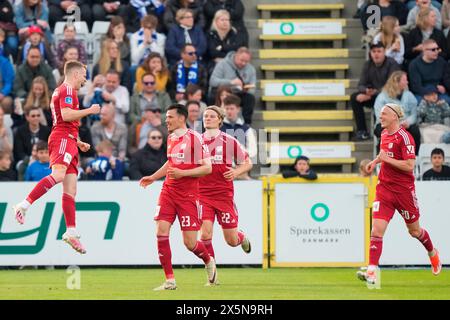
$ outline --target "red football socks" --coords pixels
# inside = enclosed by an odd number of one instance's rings
[[[198,257],[203,260],[205,264],[208,264],[210,261],[210,256],[207,249],[206,248],[201,241],[197,241],[196,245],[195,246],[191,251]]]
[[[430,237],[428,233],[425,229],[422,228],[421,230],[421,234],[417,239],[421,242],[428,252],[434,251],[433,250],[434,248]]]
[[[238,244],[236,245],[240,245],[244,239],[245,238],[245,234],[243,232],[239,231],[238,232]]]
[[[63,193],[62,200],[62,206],[67,228],[75,228],[76,224],[75,220],[75,199],[70,195],[66,193]]]
[[[210,256],[213,256],[211,257],[215,258],[215,254],[214,249],[212,245],[212,239],[208,239],[204,240],[201,240],[203,244],[206,248]]]
[[[370,239],[370,244],[369,261],[369,265],[373,265],[378,266],[380,257],[382,252],[383,241],[383,237],[376,237],[372,236]]]
[[[26,200],[31,204],[35,201],[37,200],[50,190],[56,183],[55,179],[50,175],[48,175],[39,181],[38,183],[30,193],[27,197]]]
[[[167,280],[168,279],[174,279],[174,274],[172,266],[171,259],[172,256],[170,247],[169,238],[168,236],[157,236],[157,244],[159,259],[164,271]]]

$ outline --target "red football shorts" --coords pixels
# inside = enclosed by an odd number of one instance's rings
[[[373,211],[372,216],[376,219],[382,219],[389,222],[392,218],[396,210],[400,213],[407,224],[411,224],[418,220],[420,216],[415,190],[406,191],[403,193],[395,193],[389,190],[381,184],[378,184],[376,188],[376,196],[373,205]]]
[[[208,220],[214,222],[216,216],[219,223],[223,229],[232,229],[238,227],[238,211],[235,204],[233,200],[219,201],[209,201],[201,200],[201,220]]]
[[[49,142],[50,168],[54,165],[59,164],[66,166],[67,168],[66,174],[70,174],[72,173],[78,175],[78,161],[79,159],[77,143],[75,139],[67,138],[62,138],[55,136],[56,137],[50,136]]]
[[[160,194],[154,220],[163,220],[173,224],[177,216],[180,224],[180,226],[182,231],[197,231],[201,229],[200,210],[198,198],[194,195],[188,195],[184,198],[177,198],[170,195],[168,191],[163,189]]]

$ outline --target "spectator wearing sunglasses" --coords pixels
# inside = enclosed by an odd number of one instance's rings
[[[448,90],[450,89],[450,85],[445,86],[444,80],[446,67],[448,62],[439,55],[439,47],[435,40],[429,39],[423,42],[423,54],[412,61],[409,66],[410,89],[416,97],[419,104],[426,92],[426,88],[431,86],[436,88],[439,100],[443,99],[448,103],[450,103],[450,97],[448,94]]]
[[[129,154],[133,154],[137,150],[145,146],[147,139],[148,133],[153,129],[157,129],[163,133],[163,142],[165,143],[168,134],[167,129],[162,123],[161,114],[161,110],[159,106],[151,104],[148,104],[144,111],[142,117],[141,122],[135,124],[131,126],[129,133],[128,140],[128,150]]]
[[[197,84],[205,93],[207,86],[207,72],[205,67],[198,61],[196,48],[192,45],[185,45],[181,51],[181,59],[176,65],[172,67],[171,74],[171,87],[169,91],[173,99],[178,102],[184,99],[187,88],[189,84]]]
[[[179,9],[176,14],[176,19],[177,23],[170,28],[168,33],[165,45],[165,50],[168,63],[171,67],[179,61],[181,57],[180,53],[186,44],[191,44],[195,49],[198,60],[201,60],[207,49],[207,45],[206,38],[201,26],[194,24],[194,16],[191,10],[187,9]]]
[[[165,112],[168,106],[172,103],[169,95],[165,92],[156,90],[156,81],[155,76],[151,73],[145,73],[141,78],[141,84],[142,90],[134,94],[131,98],[129,118],[130,124],[136,124],[141,122],[145,110],[148,105],[157,106],[163,114],[163,121],[165,118]]]
[[[147,142],[144,147],[140,149],[131,155],[129,173],[131,180],[140,180],[144,176],[150,175],[157,171],[161,167],[162,167],[167,160],[166,152],[163,140],[164,135],[160,130],[156,129],[151,129],[148,133],[148,137]]]

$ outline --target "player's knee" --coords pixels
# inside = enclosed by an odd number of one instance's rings
[[[212,230],[204,229],[202,229],[201,236],[201,240],[210,240],[212,237]]]
[[[190,251],[194,250],[194,249],[196,245],[196,240],[194,239],[184,239],[184,244],[186,248]]]
[[[59,172],[55,172],[51,174],[53,175],[52,176],[57,184],[60,183],[64,180],[64,174],[63,174]]]
[[[419,228],[418,230],[414,229],[410,229],[409,231],[408,229],[409,234],[413,237],[415,238],[419,238],[421,233],[421,231]]]
[[[225,238],[226,241],[228,245],[232,247],[236,247],[238,244],[238,239],[236,238]]]

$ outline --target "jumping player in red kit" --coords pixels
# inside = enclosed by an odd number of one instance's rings
[[[222,227],[225,240],[230,246],[235,247],[240,244],[245,253],[250,253],[251,249],[251,245],[249,240],[243,232],[238,230],[238,212],[233,200],[234,196],[234,191],[233,180],[240,175],[251,170],[252,164],[247,153],[240,143],[233,137],[223,132],[219,129],[223,122],[225,115],[221,108],[214,106],[208,106],[205,111],[203,117],[204,126],[206,130],[203,134],[203,138],[204,142],[207,146],[211,156],[212,170],[211,174],[201,177],[199,183],[202,218],[201,239],[211,256],[215,258],[215,254],[212,244],[213,226],[216,215],[219,223]],[[208,285],[217,284],[217,276],[215,282]],[[236,167],[232,168],[235,162]]]
[[[201,135],[186,127],[186,122],[188,115],[187,109],[182,105],[176,104],[169,107],[166,114],[166,122],[169,133],[167,149],[167,155],[168,161],[156,172],[152,175],[144,177],[140,180],[140,186],[145,187],[166,176],[159,198],[155,218],[156,224],[158,255],[166,277],[166,282],[153,290],[173,290],[177,288],[171,261],[171,252],[169,240],[170,229],[177,216],[179,221],[185,246],[204,262],[206,267],[208,282],[214,283],[216,278],[216,267],[214,258],[209,255],[207,250],[202,242],[197,240],[198,232],[201,227],[199,199],[199,177],[210,174],[212,169],[208,151],[203,144]]]
[[[367,171],[372,172],[378,163],[382,163],[379,175],[379,180],[376,190],[376,197],[373,204],[372,225],[370,244],[369,265],[366,272],[358,271],[357,277],[371,285],[377,284],[378,263],[382,252],[383,238],[388,225],[396,210],[402,215],[411,236],[418,239],[427,250],[431,263],[432,274],[439,275],[442,266],[439,256],[438,250],[434,247],[428,232],[420,226],[419,221],[420,214],[416,196],[413,171],[415,163],[415,144],[411,135],[400,124],[400,120],[404,115],[402,108],[395,104],[387,104],[381,109],[380,120],[383,130],[381,137],[380,152],[376,158],[367,165]]]
[[[52,173],[40,181],[23,201],[13,207],[14,213],[17,221],[22,225],[25,221],[26,212],[33,203],[49,191],[52,187],[61,182],[63,183],[62,205],[67,229],[63,236],[63,240],[69,244],[78,252],[83,254],[87,252],[79,240],[80,236],[76,233],[75,210],[75,198],[77,186],[78,164],[78,148],[84,152],[90,150],[90,145],[78,140],[79,120],[91,114],[98,114],[100,111],[100,106],[96,104],[87,109],[79,110],[79,104],[77,96],[77,92],[86,82],[86,66],[77,61],[67,61],[64,68],[65,82],[54,91],[50,105],[52,114],[53,124],[52,131],[48,141],[50,157],[50,165]]]

